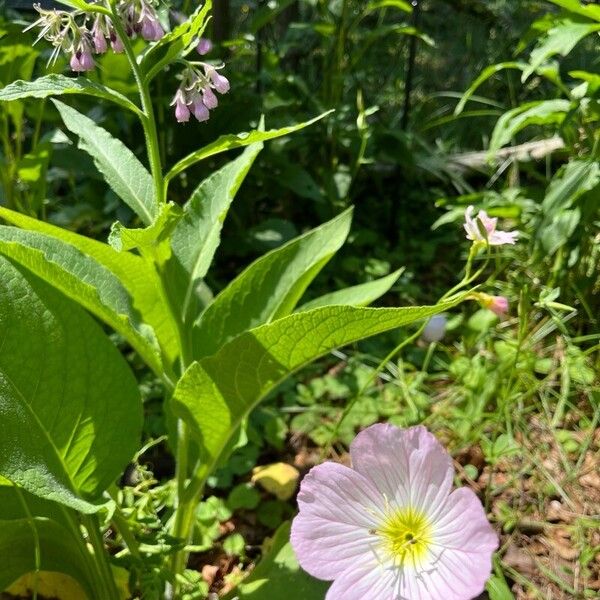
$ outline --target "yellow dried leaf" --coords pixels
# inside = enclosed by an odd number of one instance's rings
[[[24,575],[20,578],[8,588],[7,592],[15,596],[22,597],[32,597],[34,591],[36,588],[39,595],[50,598],[56,598],[59,600],[81,600],[87,598],[87,595],[76,580],[69,576],[64,574],[55,572],[42,571],[38,573],[31,573]]]
[[[282,462],[269,465],[254,467],[252,477],[252,482],[259,485],[264,489],[275,496],[280,500],[287,500],[292,497],[295,491],[299,477],[299,471],[291,465]]]

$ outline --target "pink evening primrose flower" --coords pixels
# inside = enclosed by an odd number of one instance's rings
[[[485,211],[480,210],[476,218],[473,218],[474,206],[468,206],[465,212],[465,219],[464,228],[467,234],[467,239],[476,242],[487,242],[479,226],[478,221],[482,224],[487,233],[487,241],[492,246],[496,246],[508,244],[514,244],[519,234],[518,232],[511,232],[497,231],[497,218],[490,218]]]
[[[509,310],[509,303],[507,298],[503,296],[492,296],[481,293],[480,296],[484,307],[492,311],[500,317],[507,315]]]
[[[390,425],[376,424],[366,429],[355,438],[350,449],[352,468],[328,461],[313,468],[304,479],[298,496],[299,512],[292,525],[291,542],[301,566],[310,574],[320,579],[333,581],[325,600],[470,600],[481,593],[491,573],[493,552],[498,548],[498,537],[488,522],[481,503],[472,490],[463,488],[452,491],[454,471],[451,457],[433,435],[421,426],[403,430]]]

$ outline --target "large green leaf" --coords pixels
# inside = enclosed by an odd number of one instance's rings
[[[322,600],[325,596],[330,583],[315,579],[301,569],[289,540],[291,526],[289,522],[280,526],[271,540],[269,550],[249,576],[227,596],[226,600],[237,598],[241,600]]]
[[[69,77],[59,74],[49,74],[33,81],[18,80],[0,89],[0,101],[11,101],[29,98],[46,98],[50,96],[76,94],[91,96],[116,103],[123,107],[141,115],[139,108],[125,96],[116,91],[83,77]]]
[[[354,286],[346,288],[321,296],[302,305],[297,311],[304,311],[323,306],[336,305],[367,306],[389,291],[389,290],[398,279],[404,270],[404,268],[402,268],[382,278]]]
[[[212,5],[212,0],[207,0],[183,23],[177,26],[149,48],[142,58],[140,67],[147,82],[155,77],[163,68],[172,63],[178,58],[182,58],[192,51],[207,24],[209,15]]]
[[[571,108],[571,102],[561,99],[551,100],[530,102],[508,111],[501,116],[494,129],[490,143],[490,152],[494,152],[510,142],[516,134],[526,127],[533,125],[560,124],[564,119],[567,113]]]
[[[293,314],[244,333],[229,342],[215,354],[192,364],[177,385],[171,405],[173,411],[190,425],[200,448],[203,461],[199,477],[206,477],[213,469],[226,446],[230,437],[254,406],[290,374],[334,349],[373,335],[396,328],[450,309],[461,300],[431,306],[396,308],[361,308],[345,306],[330,306]]]
[[[91,580],[85,557],[80,546],[75,543],[72,535],[61,526],[53,521],[45,518],[36,517],[9,521],[0,521],[0,576],[0,590],[4,590],[23,575],[35,571],[38,567],[42,570],[63,573],[69,575],[78,581],[89,597],[100,600]],[[39,549],[39,564],[37,561],[36,554]]]
[[[227,286],[204,311],[194,328],[193,337],[193,355],[196,359],[212,354],[226,342],[245,331],[289,314],[294,308],[309,284],[345,241],[350,229],[352,212],[348,210],[337,217],[257,259]]]
[[[593,4],[584,5],[578,0],[547,0],[550,2],[564,9],[574,13],[600,22],[600,7]]]
[[[249,146],[239,157],[211,175],[199,185],[184,208],[184,214],[174,230],[171,238],[172,258],[167,267],[176,281],[175,288],[181,291],[180,298],[177,302],[183,323],[197,318],[196,291],[206,275],[220,241],[220,235],[227,212],[234,198],[256,157],[263,147],[262,142]]]
[[[79,146],[93,157],[97,167],[113,190],[140,218],[146,225],[150,225],[159,214],[152,177],[131,151],[122,143],[88,117],[58,100],[53,100],[62,117],[65,124],[70,131],[79,137]]]
[[[3,332],[2,351],[0,355],[0,474],[35,495],[61,503],[84,512],[96,511],[103,492],[120,474],[138,447],[142,422],[141,403],[136,381],[123,358],[92,318],[45,282],[2,257],[0,261],[0,326]]]
[[[0,206],[0,217],[12,224],[22,228],[51,236],[73,247],[96,261],[115,275],[131,297],[134,309],[139,312],[142,321],[152,327],[162,350],[167,365],[175,362],[179,354],[177,327],[166,304],[162,291],[161,283],[153,266],[141,257],[126,251],[117,251],[109,245],[101,242],[5,208]],[[125,331],[120,331],[135,348],[140,344]],[[156,356],[149,361],[150,366],[156,370],[159,367]],[[79,302],[77,295],[73,293],[72,298]],[[142,352],[143,357],[148,358],[148,352]],[[155,350],[149,349],[154,357]]]
[[[576,22],[569,19],[565,19],[557,22],[538,43],[531,53],[529,65],[524,71],[522,75],[522,82],[526,81],[536,69],[552,57],[558,54],[564,56],[568,55],[573,49],[582,39],[595,32],[600,31],[600,23]]]
[[[166,176],[166,180],[169,181],[182,172],[194,164],[214,155],[233,149],[285,136],[302,129],[318,121],[333,112],[330,110],[308,121],[298,124],[278,129],[264,131],[258,130],[236,134],[229,134],[221,136],[214,142],[192,153],[175,164]]]
[[[162,369],[160,353],[153,330],[150,326],[142,322],[132,303],[130,295],[119,279],[111,271],[91,257],[66,242],[46,234],[0,225],[0,253],[13,259],[83,306],[108,324],[127,339],[155,372],[160,373]]]

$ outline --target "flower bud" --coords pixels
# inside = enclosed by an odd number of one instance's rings
[[[197,52],[202,56],[208,54],[212,50],[213,46],[212,41],[207,38],[200,38],[198,44],[196,48]]]
[[[207,70],[207,75],[211,80],[214,87],[218,92],[222,94],[227,93],[230,89],[230,84],[227,78],[219,74],[216,69],[212,67]]]
[[[443,314],[437,315],[430,318],[425,328],[422,333],[422,339],[426,342],[437,342],[443,339],[446,330],[447,320],[446,316]]]
[[[176,119],[179,123],[188,122],[190,118],[190,111],[188,107],[185,103],[181,102],[177,102],[175,112]]]
[[[202,89],[202,100],[207,109],[215,109],[218,105],[218,101],[217,97],[209,86]]]
[[[484,308],[486,308],[490,310],[500,317],[507,316],[509,309],[509,303],[507,298],[503,296],[493,296],[483,293],[477,293],[476,297]]]
[[[112,50],[116,53],[121,53],[124,51],[124,47],[123,43],[119,37],[115,33],[111,33],[111,46]]]

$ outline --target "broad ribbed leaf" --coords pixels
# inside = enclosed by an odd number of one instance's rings
[[[61,503],[84,512],[96,511],[103,492],[120,474],[137,448],[141,432],[142,419],[141,402],[136,381],[121,355],[90,316],[39,278],[1,257],[0,262],[0,327],[3,335],[0,361],[0,474],[35,495]]]
[[[116,103],[123,107],[141,115],[139,108],[126,97],[118,92],[84,77],[69,77],[59,74],[50,74],[32,81],[18,80],[0,89],[0,101],[11,101],[29,98],[46,98],[51,96],[77,94],[91,96]]]
[[[16,261],[83,306],[108,324],[127,339],[156,373],[160,373],[162,369],[160,353],[152,328],[142,322],[132,303],[130,295],[119,279],[108,269],[93,258],[74,247],[69,243],[42,233],[22,230],[14,227],[0,226],[0,253]]]
[[[490,143],[490,152],[494,152],[510,142],[516,134],[525,128],[531,125],[560,124],[564,119],[567,113],[571,108],[571,104],[568,100],[557,99],[553,100],[531,102],[508,111],[501,116],[494,129]]]
[[[233,149],[285,136],[302,129],[320,120],[334,111],[330,110],[306,122],[278,129],[265,131],[256,130],[251,132],[224,135],[220,137],[214,142],[194,152],[178,162],[174,166],[166,176],[166,181],[170,180],[194,164],[214,155]]]
[[[185,56],[193,49],[206,26],[212,5],[212,0],[207,0],[183,23],[177,26],[149,48],[142,58],[140,68],[145,75],[145,79],[149,81],[157,75],[163,68],[177,59]]]
[[[190,425],[202,454],[203,464],[199,477],[206,477],[217,463],[230,437],[254,406],[290,374],[334,349],[373,335],[396,328],[450,309],[461,300],[431,306],[399,308],[360,308],[345,306],[330,306],[294,314],[246,332],[226,344],[215,354],[192,364],[177,385],[171,405],[175,413]]]
[[[0,206],[0,217],[19,228],[33,231],[53,237],[59,242],[63,242],[95,260],[115,275],[131,297],[133,307],[139,314],[142,321],[152,327],[165,357],[166,364],[172,364],[179,357],[177,329],[162,293],[161,283],[153,266],[147,261],[131,252],[117,251],[109,245],[8,209]],[[135,348],[140,344],[125,331],[120,331]],[[158,367],[158,357],[154,357],[149,364],[155,371]],[[72,298],[78,302],[79,296],[73,293]],[[144,351],[141,355],[148,359],[148,352]],[[153,355],[154,350],[150,349]]]
[[[36,550],[40,550],[40,560],[39,565],[42,570],[63,573],[71,576],[79,583],[90,599],[101,600],[93,585],[82,549],[74,541],[70,532],[52,520],[38,517],[31,519],[23,519],[8,521],[0,521],[0,576],[0,590],[4,590],[23,575],[36,570]]]
[[[324,306],[338,305],[363,306],[367,306],[385,294],[393,285],[398,279],[404,270],[404,268],[402,268],[382,278],[336,291],[317,298],[302,305],[298,310],[298,312]]]
[[[345,241],[350,228],[352,212],[348,209],[338,217],[268,253],[254,262],[228,285],[206,309],[195,326],[193,334],[193,355],[196,359],[212,354],[226,342],[245,331],[289,314],[294,308],[309,284]]]
[[[220,234],[229,208],[234,198],[256,157],[263,147],[262,142],[250,146],[237,158],[204,180],[193,193],[184,210],[184,214],[172,234],[171,245],[173,255],[168,267],[181,288],[181,298],[178,304],[183,321],[187,321],[188,314],[195,303],[196,290],[207,273],[220,241]],[[195,319],[197,315],[192,309],[190,318]]]
[[[150,225],[158,215],[158,210],[152,178],[146,169],[135,156],[124,144],[98,125],[91,119],[72,108],[57,100],[53,100],[62,117],[67,128],[79,137],[79,146],[93,157],[95,164],[113,190],[140,218],[146,225]]]

